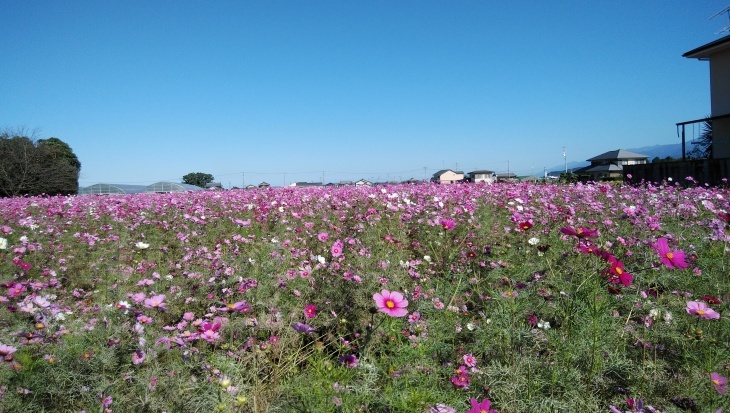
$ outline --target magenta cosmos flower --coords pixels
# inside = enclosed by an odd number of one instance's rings
[[[315,317],[317,313],[317,309],[315,305],[313,304],[306,304],[304,308],[304,314],[307,319],[310,319]]]
[[[478,402],[476,398],[471,398],[470,401],[472,408],[464,413],[497,413],[497,411],[493,409],[490,409],[492,403],[487,399],[483,399],[482,402]]]
[[[578,229],[574,229],[570,227],[564,227],[559,230],[563,233],[570,236],[575,236],[581,239],[586,238],[593,238],[598,236],[598,230],[594,229],[590,229],[583,227],[579,227]]]
[[[691,301],[687,303],[686,309],[687,313],[692,315],[696,315],[701,318],[710,319],[720,319],[720,314],[715,311],[707,306],[704,302]]]
[[[656,243],[651,245],[659,256],[662,263],[670,269],[678,268],[679,269],[687,268],[689,265],[685,259],[685,253],[682,251],[669,251],[668,242],[666,238],[659,238]]]
[[[402,293],[393,291],[393,292],[384,289],[379,293],[374,293],[373,298],[379,311],[393,317],[402,317],[408,315],[408,310],[406,309],[408,302],[404,297]]]
[[[444,219],[440,219],[440,224],[444,230],[448,230],[446,231],[453,230],[455,227],[455,223],[453,219],[447,218],[442,218]]]
[[[711,383],[713,387],[718,393],[722,395],[726,393],[728,388],[728,379],[716,372],[710,374]]]

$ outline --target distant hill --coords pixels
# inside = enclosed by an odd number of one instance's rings
[[[620,148],[633,152],[645,155],[648,157],[648,161],[651,162],[656,157],[663,159],[667,157],[671,157],[679,160],[682,156],[681,142],[676,144],[656,145],[637,148]],[[591,162],[583,161],[581,162],[570,162],[567,164],[568,170],[574,170],[589,165]],[[557,176],[566,169],[564,164],[548,168],[549,172],[549,175]],[[686,152],[688,152],[693,148],[693,144],[687,143]],[[606,152],[613,149],[609,149],[603,152]],[[597,153],[594,155],[598,155],[601,153]]]
[[[626,149],[632,152],[643,154],[648,156],[650,161],[656,157],[663,159],[667,157],[677,158],[677,159],[682,157],[681,142],[676,144],[657,145],[631,149]],[[688,143],[685,151],[689,152],[694,146]]]

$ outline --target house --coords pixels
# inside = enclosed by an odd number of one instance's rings
[[[223,188],[221,183],[219,182],[210,182],[205,185],[205,189],[210,190],[222,190]]]
[[[478,170],[472,171],[467,173],[467,178],[469,182],[478,183],[484,182],[485,183],[493,183],[496,179],[496,175],[494,171],[484,170]]]
[[[623,177],[623,167],[626,165],[638,165],[647,163],[648,156],[628,151],[622,149],[618,149],[604,153],[589,159],[590,165],[573,171],[575,174],[586,177],[589,180],[594,181],[609,180]]]
[[[270,187],[270,184],[264,181],[259,184],[258,187],[259,188],[265,189]]]
[[[681,136],[682,142],[682,161],[672,162],[649,163],[641,165],[626,165],[623,171],[624,175],[624,180],[636,183],[645,182],[659,183],[673,178],[684,185],[688,185],[696,183],[710,185],[724,185],[730,174],[730,75],[730,35],[729,35],[684,53],[682,57],[709,61],[710,79],[711,113],[709,117],[676,123],[677,131]],[[687,159],[686,144],[687,133],[685,128],[695,128],[696,124],[703,125],[707,121],[711,127],[711,144],[709,152],[709,158],[701,159]],[[692,176],[692,181],[676,178]],[[690,138],[694,137],[694,133],[690,132]]]
[[[431,181],[441,184],[451,184],[461,182],[464,180],[464,171],[454,171],[450,169],[441,170],[432,175]]]
[[[517,181],[518,179],[517,175],[516,174],[511,172],[506,172],[508,173],[497,173],[496,176],[496,180],[499,181]]]
[[[361,180],[356,181],[354,185],[357,187],[366,186],[372,186],[372,184],[370,181],[363,179],[359,179]]]
[[[318,187],[322,186],[322,183],[320,182],[295,182],[297,183],[293,183],[289,186],[294,187]]]
[[[704,61],[709,61],[710,77],[711,109],[711,115],[708,119],[712,124],[712,159],[730,158],[730,75],[730,35],[711,42],[683,54],[685,58],[694,58]],[[699,120],[677,123],[677,127],[682,126],[683,150],[684,156],[684,126],[690,124],[703,122],[707,119],[697,119]]]

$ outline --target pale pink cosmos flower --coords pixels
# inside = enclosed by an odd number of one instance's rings
[[[12,354],[17,351],[17,348],[12,346],[0,343],[0,357],[5,360],[8,361],[12,360]]]
[[[687,313],[692,315],[696,315],[701,318],[710,319],[719,319],[721,315],[706,305],[704,302],[691,301],[687,303],[686,309]]]
[[[402,317],[408,315],[408,310],[406,309],[408,302],[404,297],[402,293],[394,291],[392,292],[384,289],[379,293],[374,293],[373,298],[379,311],[393,317]]]
[[[324,232],[322,232],[318,234],[318,237],[319,241],[323,242],[327,241],[327,240],[329,237],[328,233]]]
[[[652,247],[659,256],[662,263],[670,269],[678,268],[679,269],[687,268],[689,265],[685,259],[685,254],[682,250],[676,251],[669,251],[668,242],[666,238],[659,238],[655,244],[652,244]]]
[[[159,295],[154,295],[144,300],[144,306],[148,308],[151,308],[166,309],[166,304],[164,301],[166,297],[163,293]]]
[[[713,387],[718,393],[722,395],[726,393],[728,389],[728,379],[716,372],[714,372],[709,375]]]

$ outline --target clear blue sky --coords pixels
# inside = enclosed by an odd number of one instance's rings
[[[57,137],[70,145],[82,163],[80,186],[102,182],[147,184],[163,180],[178,181],[188,172],[208,172],[226,186],[246,184],[266,181],[275,186],[301,181],[375,180],[421,178],[440,169],[507,171],[541,174],[544,168],[563,164],[563,146],[569,161],[581,161],[606,151],[680,142],[674,124],[710,114],[708,63],[681,57],[683,53],[723,36],[717,32],[729,25],[727,16],[710,17],[730,4],[729,0],[488,1],[0,1],[0,128],[39,129],[38,138]]]

